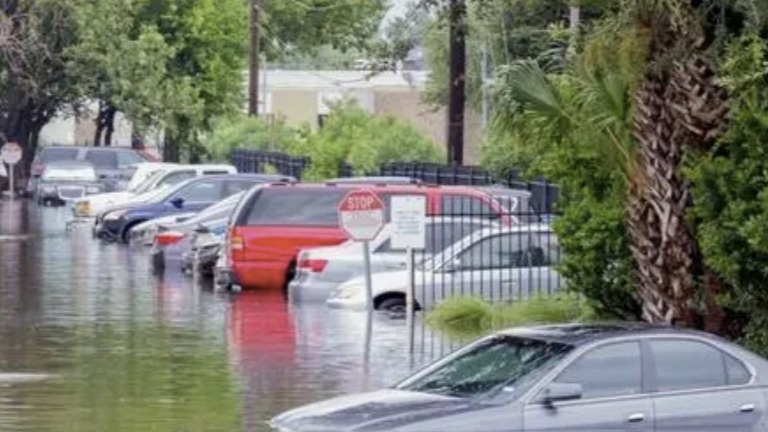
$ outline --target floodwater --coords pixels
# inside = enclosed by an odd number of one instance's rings
[[[40,208],[28,201],[0,201],[0,432],[30,431],[125,432],[268,431],[267,419],[295,406],[343,394],[391,386],[417,368],[456,347],[425,329],[418,318],[410,333],[405,320],[376,315],[368,328],[365,313],[328,310],[322,305],[288,305],[280,294],[246,292],[239,294],[215,293],[205,283],[194,281],[171,268],[162,276],[153,275],[146,252],[92,240],[88,225],[75,226],[69,233],[64,227],[70,216],[65,208]]]

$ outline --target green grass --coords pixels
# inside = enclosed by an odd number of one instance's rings
[[[435,309],[428,313],[427,322],[432,327],[458,339],[470,339],[493,331],[511,327],[527,325],[593,321],[596,317],[594,312],[583,298],[574,294],[562,293],[551,296],[538,296],[530,299],[508,304],[492,304],[477,298],[462,297],[449,299],[439,304]]]

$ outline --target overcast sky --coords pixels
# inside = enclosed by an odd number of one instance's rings
[[[408,4],[414,0],[389,0],[391,6],[385,18],[385,21],[397,16],[402,15],[405,13]]]

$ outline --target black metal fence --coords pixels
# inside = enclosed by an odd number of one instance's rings
[[[476,166],[456,166],[431,163],[404,162],[388,163],[381,167],[378,172],[366,173],[371,176],[391,176],[415,178],[431,184],[448,185],[483,186],[500,185],[515,189],[531,191],[530,204],[535,212],[543,214],[553,214],[559,195],[559,188],[542,177],[529,180],[521,178],[519,171],[513,171],[505,178],[494,178],[486,169]],[[238,149],[233,152],[231,157],[233,165],[241,172],[247,173],[268,171],[272,169],[279,173],[301,179],[304,171],[310,164],[309,158],[288,155],[283,153],[244,149]],[[354,173],[352,167],[343,162],[339,168],[340,177],[352,177]]]
[[[492,302],[512,302],[542,295],[551,295],[563,287],[563,280],[555,269],[562,259],[562,253],[556,236],[547,224],[525,224],[517,223],[520,214],[506,214],[501,217],[490,217],[467,213],[463,215],[431,217],[427,221],[425,248],[415,254],[417,272],[415,273],[416,299],[420,306],[429,309],[449,297],[477,297]],[[373,254],[388,252],[385,245],[378,245]],[[541,215],[525,215],[532,220]],[[397,281],[392,281],[392,286],[397,286]]]

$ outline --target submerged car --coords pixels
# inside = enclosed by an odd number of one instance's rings
[[[341,245],[304,249],[298,255],[296,274],[289,286],[289,294],[292,300],[298,302],[325,302],[336,287],[350,279],[364,275],[363,244],[349,239]],[[444,249],[479,229],[495,227],[501,230],[501,225],[492,220],[476,218],[429,217],[426,222],[425,233],[425,248],[414,254],[419,262]],[[406,268],[406,251],[393,249],[391,241],[392,233],[391,224],[386,224],[376,237],[369,243],[371,272],[375,273],[393,270],[402,270]]]
[[[103,185],[99,183],[96,172],[92,164],[84,161],[58,161],[47,164],[37,182],[35,194],[36,202],[40,205],[62,205],[68,202],[73,202],[87,195],[100,193],[103,189]]]
[[[621,323],[617,324],[574,324],[511,329],[482,339],[433,364],[389,389],[337,398],[288,411],[270,420],[274,430],[282,432],[325,432],[336,431],[359,432],[424,432],[629,431],[765,431],[768,424],[768,361],[741,347],[706,333],[645,324]]]
[[[193,247],[198,232],[210,232],[221,235],[225,233],[227,223],[235,207],[245,192],[238,192],[208,207],[191,217],[175,223],[156,224],[151,254],[154,267],[158,270],[166,267],[169,262],[179,263],[183,261],[185,253]]]
[[[449,297],[460,296],[478,297],[491,301],[513,301],[541,294],[550,294],[560,289],[561,279],[555,268],[560,259],[561,252],[555,235],[547,225],[533,224],[499,228],[487,228],[474,232],[430,258],[416,265],[414,279],[414,297],[417,308],[428,309]],[[404,309],[409,275],[406,270],[391,270],[371,274],[374,308],[378,310],[400,311]],[[365,309],[366,303],[365,277],[359,276],[344,283],[331,293],[327,303],[330,307],[356,310]]]
[[[220,257],[225,236],[228,220],[219,220],[203,225],[201,225],[194,229],[190,237],[188,250],[183,254],[182,271],[188,274],[193,274],[196,270],[201,277],[213,278],[216,266]]]
[[[229,196],[250,189],[257,184],[286,181],[286,176],[259,174],[235,174],[231,175],[216,175],[197,177],[181,183],[174,187],[170,188],[154,200],[115,209],[104,215],[101,235],[128,243],[130,230],[135,226],[148,220],[164,216],[190,212],[198,212],[215,203]]]
[[[237,172],[234,166],[216,164],[208,165],[153,164],[156,168],[154,173],[140,181],[134,182],[127,190],[100,194],[80,200],[75,205],[75,215],[81,217],[93,217],[113,207],[143,201],[141,195],[156,189],[166,189],[196,176],[209,175],[232,174]]]

